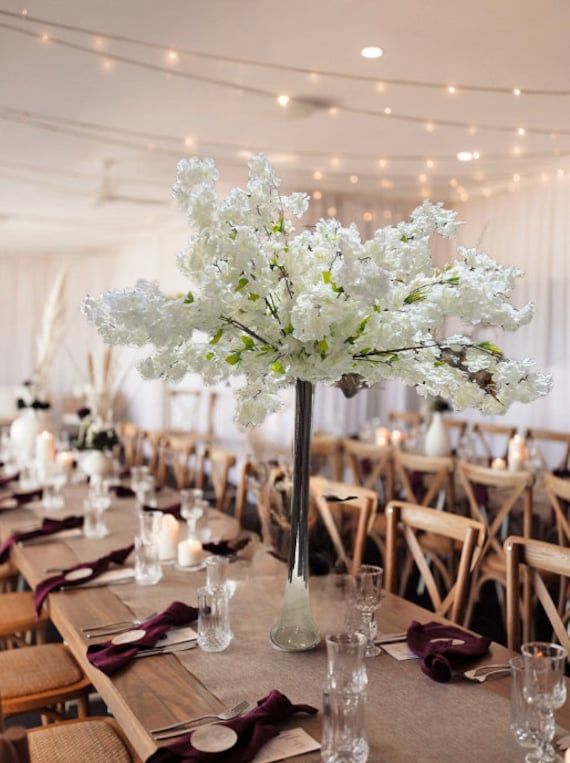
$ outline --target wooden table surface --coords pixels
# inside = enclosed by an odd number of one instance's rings
[[[134,583],[113,587],[53,593],[48,599],[51,619],[143,760],[156,749],[148,730],[199,713],[219,709],[245,698],[253,703],[275,687],[295,702],[305,702],[321,708],[321,688],[327,662],[323,643],[310,653],[288,654],[272,649],[267,635],[280,607],[286,568],[259,547],[251,560],[238,562],[230,567],[238,587],[229,607],[235,638],[226,653],[210,654],[197,650],[134,661],[124,670],[110,679],[89,664],[85,657],[87,642],[80,627],[159,611],[175,600],[196,604],[195,590],[204,582],[204,573],[185,573],[166,566],[163,580],[154,587],[141,587]],[[520,761],[525,757],[509,731],[510,678],[475,685],[459,678],[448,684],[437,684],[426,677],[415,660],[399,662],[385,654],[366,662],[369,679],[368,697],[369,763],[484,761]],[[131,542],[137,528],[136,510],[132,499],[115,499],[112,508],[105,515],[112,534],[96,542],[81,538],[12,548],[13,559],[32,588],[46,576],[46,567],[65,566],[95,558]],[[335,576],[311,579],[312,605],[321,633],[341,629],[344,614],[342,598]],[[426,623],[434,615],[398,597],[386,594],[377,620],[384,633],[405,630],[413,618]],[[36,506],[0,514],[0,537],[4,538],[14,529],[32,526],[45,512]],[[212,511],[208,521],[214,537],[232,537],[238,529],[234,520]],[[56,515],[79,513],[86,488],[75,486],[66,489],[67,507]],[[319,740],[323,715],[311,718],[297,717],[289,726],[301,726]],[[504,663],[512,653],[495,643],[482,663]],[[559,724],[570,729],[570,710],[566,706],[558,716]],[[318,763],[321,754],[315,753],[292,759],[301,763]]]

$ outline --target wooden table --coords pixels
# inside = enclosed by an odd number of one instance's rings
[[[220,709],[245,697],[253,703],[275,687],[294,701],[321,706],[321,687],[325,672],[325,652],[323,644],[311,652],[291,655],[272,649],[267,635],[280,607],[285,574],[284,566],[260,548],[250,562],[239,562],[230,567],[238,585],[230,607],[234,640],[226,653],[210,654],[195,650],[186,653],[148,658],[134,662],[110,680],[85,660],[86,643],[80,627],[158,611],[176,599],[195,604],[195,589],[204,582],[204,573],[185,573],[166,567],[164,579],[155,587],[142,587],[132,584],[105,588],[54,593],[49,597],[50,617],[143,760],[156,749],[148,730],[202,712]],[[480,685],[458,680],[446,685],[434,683],[421,673],[418,661],[398,662],[385,654],[368,661],[368,720],[371,763],[519,761],[525,757],[509,731],[509,678]],[[102,541],[68,540],[13,548],[13,558],[31,587],[44,578],[47,566],[65,566],[95,558],[132,540],[137,524],[134,500],[118,498],[106,515],[112,534]],[[333,577],[311,579],[314,616],[322,632],[341,629],[344,613],[338,581]],[[401,631],[414,619],[426,622],[434,615],[398,597],[387,595],[379,614],[379,627],[386,632]],[[30,524],[34,513],[24,508],[0,515],[0,535],[4,537],[14,528]],[[312,718],[296,717],[290,726],[301,726],[320,739],[322,714]],[[233,520],[212,514],[215,535],[226,536],[236,529]],[[68,504],[64,513],[76,513],[85,489],[74,487],[67,490]],[[484,662],[506,662],[512,653],[494,643]],[[299,763],[318,763],[319,753],[293,759]],[[565,707],[558,720],[563,726],[570,727],[570,713]]]

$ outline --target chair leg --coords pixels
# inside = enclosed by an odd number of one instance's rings
[[[84,694],[79,697],[77,701],[78,714],[78,718],[84,719],[89,717],[89,701],[88,694]]]

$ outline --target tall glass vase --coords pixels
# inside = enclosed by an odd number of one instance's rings
[[[290,541],[288,575],[281,614],[271,633],[271,640],[274,646],[285,651],[305,651],[313,648],[320,642],[320,636],[311,613],[309,595],[309,551],[308,528],[311,435],[313,396],[314,390],[311,382],[296,380],[296,389],[293,479],[293,486],[290,515],[291,535]]]

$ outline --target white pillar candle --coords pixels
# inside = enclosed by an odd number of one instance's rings
[[[508,459],[507,457],[509,471],[517,471],[523,468],[526,448],[524,439],[517,434],[510,439],[508,447]]]
[[[493,469],[500,470],[504,470],[508,467],[504,459],[500,458],[494,458],[491,465]]]
[[[181,567],[193,566],[199,564],[202,560],[202,553],[203,555],[202,545],[199,540],[193,539],[182,540],[178,545],[178,565]]]
[[[60,451],[56,457],[56,461],[65,475],[67,480],[70,480],[72,475],[74,458],[72,453],[68,451]]]
[[[393,446],[397,448],[401,447],[404,437],[403,433],[399,430],[395,429],[391,434],[391,442]]]
[[[36,458],[38,465],[44,465],[49,462],[55,460],[55,439],[52,433],[44,431],[36,438]]]
[[[385,446],[389,443],[390,437],[390,430],[385,427],[378,427],[375,432],[375,441],[377,445]]]
[[[178,521],[173,516],[164,514],[162,519],[161,530],[158,539],[159,557],[160,561],[170,561],[176,558],[177,554],[179,527]]]

